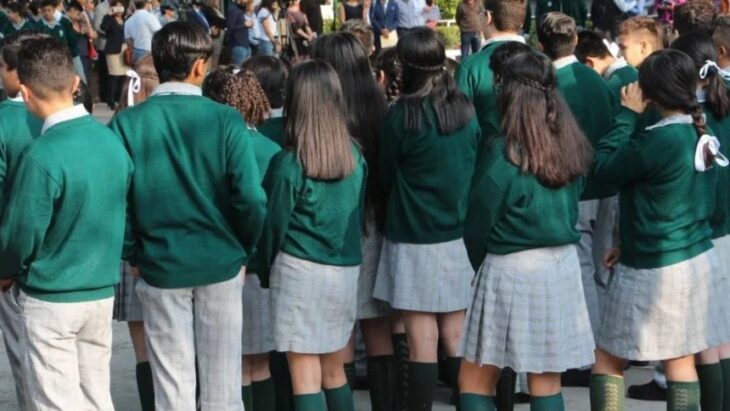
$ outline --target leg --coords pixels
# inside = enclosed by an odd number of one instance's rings
[[[142,280],[138,280],[135,287],[145,315],[144,329],[146,340],[146,351],[152,369],[155,397],[155,408],[161,410],[195,411],[196,406],[195,391],[196,384],[195,369],[195,348],[193,310],[193,289],[162,289],[150,286]]]
[[[476,364],[463,360],[460,369],[458,385],[460,392],[459,404],[463,411],[496,411],[494,399],[497,383],[500,377],[501,371],[499,368],[489,365],[480,366]]]
[[[701,396],[700,394],[701,408],[705,411],[722,411],[724,399],[723,384],[723,375],[722,368],[720,364],[720,347],[715,347],[706,350],[700,353],[695,356],[696,365],[696,369],[699,381]]]
[[[89,303],[89,314],[86,322],[77,335],[77,347],[78,351],[80,383],[85,405],[82,409],[105,410],[113,410],[110,388],[110,366],[112,343],[112,326],[113,298],[106,299]]]
[[[253,394],[251,385],[252,383],[252,377],[253,355],[242,355],[242,385],[241,390],[244,407],[244,411],[253,411]]]
[[[594,338],[597,339],[600,326],[600,318],[595,279],[595,271],[593,251],[596,217],[598,210],[598,200],[590,200],[579,202],[579,216],[577,225],[577,229],[581,235],[577,248],[582,274],[582,283]]]
[[[346,346],[344,349],[334,353],[321,355],[320,360],[322,375],[322,385],[324,389],[328,411],[354,411],[354,403],[350,386],[349,386],[343,365],[350,353],[350,349]]]
[[[409,347],[404,325],[400,313],[393,314],[391,323],[392,331],[391,340],[393,344],[396,361],[396,369],[398,385],[395,395],[396,406],[395,410],[406,410],[407,388],[409,371],[408,370]]]
[[[405,326],[409,344],[409,366],[407,404],[408,410],[417,411],[426,411],[431,410],[433,401],[433,394],[436,387],[438,375],[437,354],[439,334],[436,314],[410,311],[403,311],[402,318]]]
[[[144,326],[143,322],[139,321],[129,321],[128,326],[137,364],[136,365],[136,381],[142,409],[144,411],[150,411],[154,410],[154,388],[151,368],[146,353]]]
[[[697,373],[695,367],[695,360],[694,356],[687,356],[663,361],[667,377],[667,411],[674,411],[684,410],[688,411],[699,411],[700,407],[700,390]]]
[[[347,382],[351,389],[354,390],[355,378],[356,378],[355,359],[355,336],[354,331],[351,334],[350,338],[346,347],[340,350],[341,359],[343,362],[343,367]],[[326,380],[326,376],[324,374],[322,378]]]
[[[269,357],[270,361],[270,367],[276,395],[276,407],[277,411],[290,411],[294,409],[294,401],[293,396],[292,381],[290,373],[286,354],[278,352],[271,352]]]
[[[565,409],[563,397],[561,391],[561,382],[559,373],[552,373],[534,374],[530,373],[528,376],[528,384],[531,397],[531,411],[560,411]]]
[[[102,51],[98,51],[98,58],[96,63],[95,68],[97,72],[97,87],[99,91],[99,99],[102,101],[107,102],[106,92],[107,90],[107,86],[108,68],[106,60],[106,54]]]
[[[447,357],[445,363],[447,382],[452,388],[452,402],[456,405],[457,411],[459,408],[459,395],[458,380],[461,358],[457,356],[459,346],[461,338],[463,326],[466,310],[456,312],[440,314],[437,317],[438,322],[439,338],[442,348]]]
[[[462,60],[467,57],[471,54],[471,40],[473,33],[462,32],[460,35],[461,44],[460,46],[461,52],[461,56]]]
[[[242,347],[241,343],[242,327],[242,275],[238,274],[230,280],[193,289],[194,300],[195,340],[199,371],[200,399],[202,409],[238,411],[242,411],[240,391],[241,383],[241,367]]]
[[[392,411],[396,406],[396,394],[398,389],[397,366],[391,339],[391,330],[390,317],[384,317],[375,319],[361,320],[360,326],[365,342],[368,357],[367,364],[370,397],[373,411]]]
[[[479,33],[475,33],[474,37],[472,37],[471,42],[471,49],[472,53],[475,53],[479,51],[481,47],[481,34]]]
[[[7,355],[15,384],[16,394],[18,403],[23,410],[27,407],[24,404],[26,392],[22,369],[23,361],[22,357],[21,336],[23,326],[21,316],[21,311],[17,304],[16,299],[20,291],[17,285],[13,285],[7,292],[0,292],[0,332],[2,335]]]
[[[301,354],[288,352],[287,356],[292,382],[294,396],[319,393],[322,387],[322,372],[319,355],[313,354]],[[342,371],[342,377],[344,380],[344,371]]]
[[[258,411],[275,411],[276,396],[273,382],[271,378],[270,366],[268,353],[266,354],[260,354],[251,356],[251,374],[253,398],[253,410]]]
[[[596,351],[596,362],[593,368],[590,385],[590,399],[592,411],[622,411],[624,408],[624,390],[623,369],[626,361],[598,348]]]
[[[393,356],[394,352],[393,344],[391,338],[391,324],[390,317],[382,317],[378,318],[365,320],[360,321],[360,327],[364,340],[368,357],[389,356]]]

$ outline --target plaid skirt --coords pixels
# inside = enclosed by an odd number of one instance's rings
[[[693,258],[665,267],[649,269],[638,269],[619,264],[608,292],[608,298],[598,343],[600,348],[618,357],[630,360],[653,361],[687,356],[730,341],[730,279],[721,270],[719,257],[714,248]]]
[[[725,276],[730,277],[730,235],[725,235],[725,236],[712,240],[716,251],[719,257],[720,261],[720,270]]]
[[[133,321],[143,321],[142,307],[139,299],[135,291],[135,286],[137,279],[132,275],[130,265],[125,262],[120,263],[121,278],[120,282],[115,288],[115,296],[113,314],[113,318],[118,321],[130,322]]]
[[[309,354],[322,354],[335,352],[346,346],[351,336],[355,322],[357,301],[357,285],[360,266],[329,266],[301,259],[279,251],[272,267],[270,285],[272,308],[274,342],[276,351]]]
[[[383,239],[382,235],[376,233],[374,227],[369,227],[368,236],[362,236],[361,245],[363,259],[358,280],[358,291],[357,320],[364,320],[384,317],[391,314],[392,310],[386,302],[377,299],[373,297]]]
[[[434,313],[445,313],[463,310],[467,308],[471,282],[474,273],[469,261],[464,243],[462,239],[436,244],[412,244],[391,242],[386,238],[383,242],[374,293],[375,298],[389,303],[393,309]]]
[[[575,245],[562,246],[528,250],[505,255],[487,255],[476,277],[466,318],[459,351],[465,360],[477,364],[489,364],[500,368],[509,367],[518,372],[542,373],[547,372],[560,372],[593,364],[595,345],[581,281],[581,270]]]
[[[245,355],[262,354],[270,352],[274,349],[273,335],[273,320],[271,315],[270,302],[270,290],[261,288],[259,279],[257,275],[253,273],[246,274],[244,287],[242,289],[243,314],[242,319],[243,326],[242,331],[242,353]]]

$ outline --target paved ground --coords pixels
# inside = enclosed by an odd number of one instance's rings
[[[126,325],[121,323],[114,323],[114,332],[113,353],[111,367],[112,396],[117,411],[139,411],[139,405],[136,388],[134,356]],[[0,411],[19,411],[16,400],[10,371],[1,341],[0,342]],[[568,410],[585,411],[590,410],[589,403],[588,390],[584,388],[566,388],[564,392]],[[643,402],[628,400],[627,405],[627,411],[658,411],[666,409],[664,403],[657,403]],[[647,382],[651,377],[652,373],[651,369],[631,369],[627,375],[628,384]],[[448,404],[450,392],[445,389],[440,389],[436,396],[435,411],[450,411],[454,408]],[[356,391],[356,410],[364,411],[369,409],[369,398],[366,391]],[[108,121],[112,114],[105,107],[97,104],[95,116],[102,121]],[[529,409],[529,405],[519,405],[515,410],[524,411]]]

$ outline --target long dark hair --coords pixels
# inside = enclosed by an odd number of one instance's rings
[[[245,61],[241,67],[244,70],[249,70],[254,73],[266,94],[272,109],[277,109],[282,107],[284,103],[287,75],[288,77],[288,70],[282,61],[272,56],[263,56],[261,55],[252,57]]]
[[[436,117],[436,126],[440,134],[450,134],[466,126],[475,115],[474,107],[468,99],[458,88],[454,80],[445,69],[446,60],[445,47],[434,32],[427,28],[417,28],[402,37],[397,46],[398,57],[402,65],[401,100],[405,107],[405,125],[407,130],[420,131],[424,121],[424,99],[430,98]]]
[[[339,80],[335,71],[328,63],[316,59],[298,65],[293,68],[287,83],[287,98],[285,102],[286,123],[285,132],[287,139],[284,148],[294,150],[308,177],[323,180],[339,180],[351,175],[355,168],[355,161],[352,150],[352,143],[347,129],[344,100]]]
[[[352,137],[356,139],[362,148],[364,156],[368,164],[368,180],[366,196],[366,209],[374,214],[378,228],[382,230],[385,219],[385,193],[381,190],[382,185],[378,182],[380,177],[378,166],[379,134],[386,112],[386,103],[384,94],[378,86],[370,65],[368,54],[363,45],[354,35],[348,32],[339,32],[323,36],[314,44],[313,57],[329,63],[337,72],[346,104],[347,120],[348,129]]]
[[[503,72],[499,85],[498,105],[501,116],[501,128],[506,140],[506,154],[510,161],[524,172],[532,174],[546,187],[559,188],[586,174],[592,159],[592,148],[556,87],[555,71],[551,62],[546,56],[534,51],[517,53],[503,65]]]
[[[383,75],[384,84],[383,85],[387,102],[388,101],[392,101],[398,97],[400,93],[400,87],[402,72],[401,64],[397,56],[397,51],[395,47],[390,47],[381,50],[376,59],[375,66],[377,76]]]
[[[694,61],[696,73],[699,73],[701,69],[708,61],[717,62],[717,51],[711,36],[704,32],[696,31],[681,36],[672,43],[671,48],[681,51],[688,55]],[[707,80],[708,84],[704,87],[706,94],[706,103],[713,115],[719,119],[723,119],[730,115],[730,91],[727,86],[717,67],[712,66],[708,68],[705,78],[699,80]]]

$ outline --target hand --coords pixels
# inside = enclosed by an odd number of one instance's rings
[[[248,28],[249,28],[253,27],[254,23],[252,21],[248,20],[246,22],[245,20],[244,26]]]
[[[12,286],[15,282],[15,280],[13,279],[0,279],[0,291],[4,292],[4,293],[9,291]]]
[[[603,261],[604,267],[608,269],[612,269],[618,262],[622,251],[618,248],[614,247],[607,250],[604,256]]]
[[[139,279],[137,278],[141,278],[141,273],[138,267],[131,266],[130,269],[130,271],[133,277]]]
[[[621,104],[625,107],[639,114],[643,113],[646,110],[648,102],[644,99],[643,93],[639,86],[638,81],[628,85],[622,89],[621,94]]]
[[[385,38],[389,38],[389,31],[386,29],[382,29],[381,31],[381,35]]]

